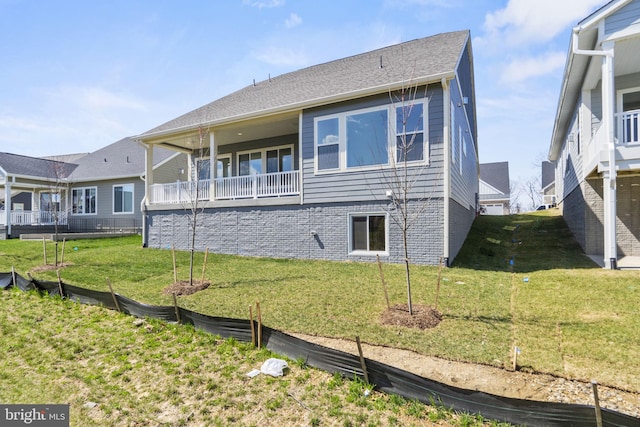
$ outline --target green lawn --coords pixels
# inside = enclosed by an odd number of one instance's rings
[[[427,331],[382,326],[378,318],[386,307],[377,265],[364,263],[305,261],[241,257],[209,254],[206,277],[212,284],[208,289],[179,299],[180,306],[211,315],[248,318],[248,306],[260,301],[264,324],[279,330],[353,339],[357,334],[365,342],[408,349],[445,358],[506,367],[510,366],[513,346],[521,348],[517,364],[524,369],[584,380],[596,379],[599,383],[640,392],[640,315],[638,308],[640,293],[640,271],[603,271],[582,254],[561,218],[551,211],[524,215],[478,218],[463,249],[451,268],[443,270],[438,307],[445,317],[438,327]],[[110,278],[116,292],[145,303],[172,306],[172,299],[161,292],[173,281],[171,250],[141,249],[139,237],[72,241],[66,244],[65,262],[74,263],[60,271],[65,282],[107,292],[106,277]],[[21,275],[43,263],[42,242],[0,241],[0,270],[9,271],[13,264]],[[434,305],[438,273],[437,267],[412,266],[413,304]],[[403,265],[383,266],[391,303],[406,303]],[[179,279],[187,279],[188,253],[178,253]],[[55,271],[32,273],[37,278],[55,280]],[[196,258],[198,278],[204,254],[198,253]],[[53,262],[53,244],[48,243],[49,262]]]

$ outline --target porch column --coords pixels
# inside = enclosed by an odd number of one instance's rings
[[[603,125],[606,126],[608,163],[608,170],[603,173],[604,207],[604,258],[605,268],[617,269],[617,247],[616,224],[617,217],[616,186],[616,147],[614,119],[615,103],[614,56],[614,42],[605,42],[602,47],[607,54],[602,58],[602,91]]]
[[[145,168],[145,196],[147,205],[148,204],[154,201],[152,199],[151,187],[154,181],[153,170],[154,161],[153,158],[153,145],[149,144],[144,144],[145,150],[145,159],[146,163]]]
[[[8,175],[5,178],[5,222],[7,229],[7,237],[11,236],[11,208],[12,210],[11,201],[11,182]]]
[[[217,164],[217,148],[215,144],[215,138],[214,131],[210,131],[209,137],[210,161],[210,179],[209,200],[215,200],[216,196],[215,191],[216,186],[215,184],[215,180]]]

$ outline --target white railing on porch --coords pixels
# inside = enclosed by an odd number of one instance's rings
[[[210,196],[210,180],[202,180],[198,181],[178,181],[174,183],[162,184],[153,184],[151,187],[151,203],[188,203],[196,200],[196,195],[198,201],[202,201],[209,200]]]
[[[215,180],[215,200],[247,198],[276,197],[299,194],[299,171],[282,172],[225,178],[219,178]]]
[[[300,194],[299,171],[282,172],[245,176],[221,178],[215,179],[212,186],[210,180],[198,180],[198,200],[204,201],[209,200],[227,200],[253,198],[276,197],[296,195]],[[169,204],[188,203],[195,200],[196,190],[196,181],[156,184],[151,185],[150,204]],[[213,187],[214,193],[210,193]]]
[[[622,144],[632,143],[636,143],[640,142],[639,133],[640,129],[640,110],[634,110],[616,114],[618,129],[618,142]]]
[[[58,225],[67,225],[67,213],[65,212],[38,211],[10,211],[10,220],[12,225],[21,226],[55,225],[56,215],[58,219]],[[0,211],[0,225],[6,225],[6,215],[4,211]]]

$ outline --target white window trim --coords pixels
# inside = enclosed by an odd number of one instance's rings
[[[71,207],[71,215],[76,216],[97,216],[98,212],[98,190],[97,186],[90,186],[86,187],[75,187],[71,189],[71,201],[73,204],[73,192],[77,190],[82,190],[83,192],[88,189],[95,189],[95,198],[96,212],[94,213],[85,213],[87,212],[79,213],[73,213],[73,207]],[[83,196],[84,198],[84,193]]]
[[[347,222],[348,238],[348,255],[353,256],[377,256],[375,255],[385,256],[389,256],[389,214],[385,212],[353,212],[348,214]],[[385,251],[379,251],[357,250],[352,250],[352,217],[361,217],[363,216],[385,216]]]
[[[616,100],[616,105],[617,109],[616,113],[622,113],[623,107],[623,95],[630,93],[639,92],[640,92],[640,87],[631,87],[633,88],[621,89],[617,91]]]
[[[389,104],[378,106],[345,111],[338,113],[314,117],[314,174],[319,175],[358,171],[378,170],[381,168],[388,168],[397,167],[405,162],[397,162],[397,150],[396,137],[398,136],[396,128],[397,119],[396,114],[397,108],[411,104],[423,104],[423,159],[416,161],[407,161],[408,166],[419,165],[428,165],[430,160],[429,157],[429,98],[421,99],[410,102]],[[388,159],[388,163],[354,167],[347,167],[346,117],[351,115],[360,114],[376,111],[382,111],[387,110],[387,118],[388,122],[387,131],[387,145]],[[338,137],[339,155],[339,164],[338,168],[325,169],[318,170],[318,149],[321,145],[318,144],[318,122],[335,118],[339,119],[339,133]],[[410,134],[417,132],[407,132]]]
[[[292,164],[292,170],[295,170],[294,165],[294,144],[288,144],[284,145],[268,147],[258,149],[254,149],[239,151],[236,153],[237,171],[237,176],[240,176],[240,161],[239,157],[243,154],[249,154],[253,153],[260,152],[261,156],[261,166],[263,171],[266,171],[267,167],[267,159],[266,152],[270,151],[291,148]],[[262,172],[261,174],[266,174],[266,172]]]
[[[122,183],[120,184],[114,184],[112,187],[112,215],[130,215],[135,213],[135,183]],[[128,212],[115,212],[115,206],[116,203],[115,198],[115,187],[123,187],[129,185],[132,187],[132,211]]]

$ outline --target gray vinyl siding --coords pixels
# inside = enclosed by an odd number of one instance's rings
[[[477,147],[476,135],[477,127],[475,113],[475,103],[473,73],[471,58],[471,45],[468,43],[462,54],[459,65],[457,69],[458,81],[462,92],[461,96],[466,97],[468,101],[466,105],[464,105],[469,122],[469,127],[470,131],[474,137],[475,143]]]
[[[141,218],[140,204],[145,193],[144,182],[138,177],[132,178],[106,181],[102,181],[95,183],[84,183],[81,185],[73,185],[69,191],[69,199],[71,204],[73,190],[81,188],[90,188],[95,187],[97,190],[97,199],[96,214],[70,214],[71,217],[84,218],[110,218],[119,217],[117,218],[132,217]],[[133,213],[123,213],[113,214],[113,186],[119,184],[134,184],[134,190]]]
[[[613,14],[605,18],[604,31],[605,35],[609,35],[631,26],[640,26],[640,0],[634,0]]]
[[[579,105],[575,105],[571,123],[567,130],[563,147],[561,161],[563,162],[562,166],[563,182],[563,191],[567,194],[573,191],[579,184],[584,175],[583,166],[583,156],[581,151],[579,154],[578,146],[579,122],[578,117]],[[573,140],[571,140],[571,135],[573,135]]]
[[[188,179],[187,173],[180,174],[180,170],[187,171],[188,169],[188,162],[187,155],[181,152],[179,155],[172,158],[156,168],[153,173],[153,182],[156,184],[162,184],[174,182],[179,180],[184,181]]]
[[[479,190],[479,167],[475,150],[475,145],[472,138],[473,132],[467,119],[461,94],[458,91],[458,86],[455,80],[451,84],[451,99],[453,106],[452,114],[455,114],[455,129],[452,129],[451,148],[451,153],[454,159],[451,163],[450,177],[451,181],[451,198],[466,209],[470,209],[475,212],[476,196]],[[464,146],[466,146],[466,156],[464,155]],[[460,144],[460,135],[462,138],[462,147]]]
[[[302,166],[304,203],[322,203],[384,200],[389,186],[385,184],[385,177],[389,178],[391,170],[383,168],[365,171],[348,171],[316,174],[314,168],[314,118],[322,116],[377,106],[387,105],[391,102],[389,93],[308,110],[303,113],[302,126]],[[418,167],[412,171],[420,170],[420,177],[414,188],[414,197],[442,198],[442,168],[443,154],[442,133],[443,125],[442,90],[439,85],[429,85],[427,93],[429,99],[428,110],[428,145],[429,165]],[[421,90],[416,99],[424,98],[424,90]]]
[[[602,95],[601,80],[596,87],[590,92],[591,100],[591,118],[592,136],[596,132],[599,127],[602,120]]]

